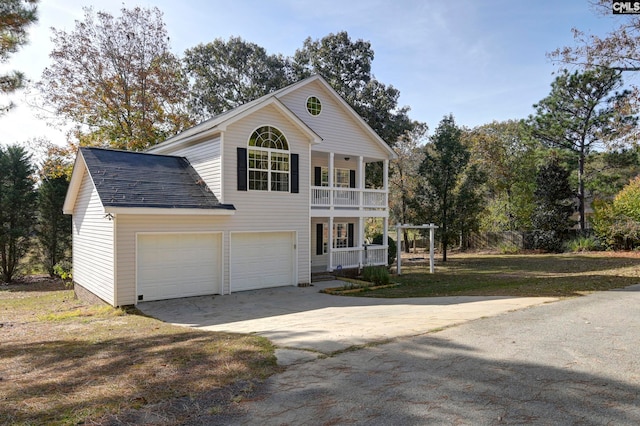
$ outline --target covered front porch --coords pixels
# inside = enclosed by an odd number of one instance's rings
[[[388,253],[388,246],[384,244],[372,244],[365,236],[367,219],[362,217],[315,217],[311,219],[312,234],[311,239],[312,246],[311,267],[312,273],[329,272],[360,268],[371,265],[387,265]],[[383,236],[382,241],[387,242],[387,217],[371,218],[379,221],[380,232]]]
[[[312,151],[311,160],[312,164],[310,202],[312,255],[311,260],[312,273],[327,272],[359,268],[370,265],[386,265],[388,257],[387,237],[388,231],[388,174],[389,160],[386,153],[380,153],[380,157],[358,155],[353,152],[328,152]],[[371,244],[371,237],[375,234],[383,234],[382,244]],[[377,224],[374,232],[370,226],[372,222]]]

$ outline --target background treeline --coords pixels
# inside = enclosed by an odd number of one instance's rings
[[[5,282],[11,282],[18,272],[45,272],[51,275],[59,275],[70,269],[69,261],[71,253],[71,217],[63,214],[62,209],[68,185],[69,177],[67,173],[69,169],[65,159],[56,155],[57,148],[50,146],[47,150],[47,159],[37,168],[32,156],[24,147],[15,145],[4,147],[0,146],[0,254],[1,272],[0,279]]]
[[[189,48],[180,56],[171,51],[167,29],[159,8],[123,8],[118,16],[88,8],[73,29],[52,29],[51,62],[35,85],[40,96],[41,107],[54,112],[56,119],[71,125],[67,146],[35,151],[13,145],[2,149],[0,212],[3,280],[11,280],[26,253],[37,253],[45,271],[55,273],[55,266],[69,257],[70,219],[60,214],[73,157],[78,146],[89,145],[142,151],[194,124],[314,74],[321,74],[331,85],[399,155],[391,168],[391,222],[437,224],[443,259],[449,247],[467,247],[474,232],[528,231],[534,247],[555,252],[564,249],[572,228],[595,232],[592,244],[615,248],[634,248],[638,243],[638,213],[632,204],[639,168],[637,143],[637,87],[623,83],[623,75],[640,70],[640,18],[630,17],[604,40],[576,31],[576,45],[555,50],[548,56],[560,66],[547,96],[538,102],[531,117],[491,123],[471,129],[457,125],[453,114],[445,115],[434,129],[409,117],[410,107],[398,105],[399,90],[376,79],[372,72],[374,52],[368,40],[354,40],[344,31],[314,40],[308,37],[291,57],[267,53],[263,47],[240,38],[218,39]],[[2,43],[0,57],[4,61],[26,41],[26,28],[37,19],[37,0],[10,0],[0,11],[0,32],[9,43]],[[3,77],[2,91],[9,93],[22,85],[19,71]],[[381,166],[373,165],[366,170],[369,186],[381,185]],[[608,14],[609,3],[602,0],[599,7]]]

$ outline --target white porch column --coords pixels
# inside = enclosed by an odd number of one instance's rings
[[[357,194],[358,200],[358,205],[360,210],[364,209],[363,208],[364,202],[364,195],[363,191],[364,187],[364,172],[365,168],[363,166],[363,157],[359,155],[357,163],[357,173],[356,171],[357,177],[356,187],[358,190]]]
[[[387,213],[383,219],[383,244],[388,246],[388,226],[389,206],[388,201],[389,197],[388,190],[388,182],[389,164],[389,160],[385,159],[383,163],[383,186],[385,193],[385,209]],[[389,248],[387,248],[387,256],[388,252]],[[397,244],[401,243],[398,240]]]
[[[383,189],[388,192],[388,180],[389,164],[389,160],[385,159],[383,163]]]
[[[329,199],[330,208],[333,209],[334,191],[334,152],[329,152],[328,177]],[[331,227],[329,232],[332,232]]]
[[[329,272],[332,272],[334,269],[332,254],[333,248],[333,224],[334,226],[333,220],[334,220],[333,216],[329,216],[328,231],[327,253],[329,258],[328,266],[329,268]]]
[[[388,217],[384,217],[383,220],[383,245],[388,245]],[[389,248],[388,246],[387,248],[387,257],[388,255]],[[388,260],[385,260],[385,264],[387,261]]]
[[[360,249],[359,254],[359,263],[360,265],[364,265],[364,256],[363,251],[365,242],[364,239],[364,219],[363,217],[359,217],[358,222],[358,235],[357,244]]]
[[[328,184],[330,188],[333,188],[334,184],[334,156],[335,156],[333,152],[332,151],[329,155],[328,176]]]

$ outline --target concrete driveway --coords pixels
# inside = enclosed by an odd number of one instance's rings
[[[384,299],[337,296],[320,293],[322,288],[343,286],[343,281],[326,281],[307,287],[287,287],[241,292],[223,296],[207,296],[139,303],[138,308],[144,313],[169,323],[206,330],[258,334],[271,340],[277,348],[276,356],[280,365],[289,365],[336,353],[351,347],[376,342],[381,342],[401,337],[415,336],[480,318],[496,316],[504,313],[558,300],[550,297],[523,298],[501,297],[474,297],[470,296],[427,298]]]

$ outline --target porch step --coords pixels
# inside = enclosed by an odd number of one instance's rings
[[[335,277],[332,273],[328,272],[319,272],[317,273],[312,273],[311,276],[311,282],[329,281],[337,279]]]

